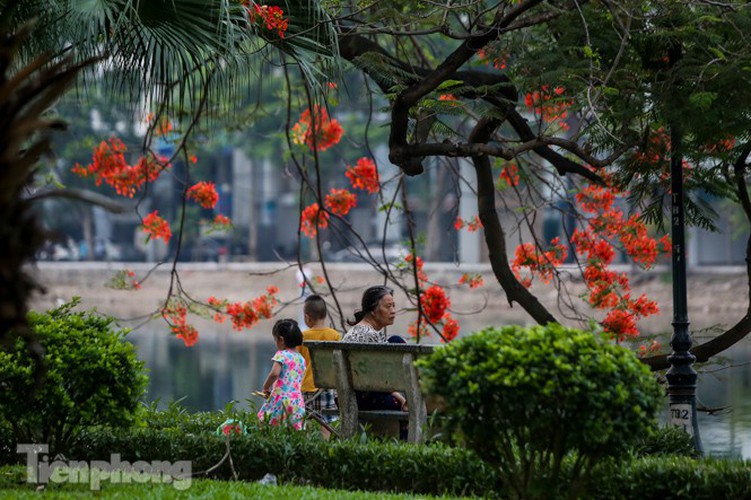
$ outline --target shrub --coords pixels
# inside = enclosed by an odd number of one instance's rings
[[[551,324],[527,329],[513,326],[499,330],[490,328],[450,344],[418,362],[427,391],[443,398],[448,419],[457,436],[485,460],[497,467],[509,497],[548,497],[561,482],[561,468],[566,457],[569,494],[576,495],[584,485],[593,467],[601,457],[620,452],[655,425],[655,416],[661,402],[661,390],[649,369],[628,350],[599,338],[591,333]]]
[[[143,363],[137,360],[134,347],[123,340],[128,331],[113,329],[113,319],[100,316],[91,312],[73,312],[72,308],[78,303],[74,301],[43,314],[29,313],[30,325],[44,349],[44,380],[40,387],[35,387],[32,375],[34,361],[18,342],[13,350],[0,352],[0,427],[5,427],[16,443],[33,443],[48,444],[51,450],[66,450],[84,427],[100,425],[115,427],[129,425],[148,381],[143,371]]]
[[[670,455],[694,457],[699,455],[695,447],[693,438],[681,428],[673,425],[666,426],[657,428],[645,435],[634,444],[631,451],[636,456],[644,456],[648,455],[659,456],[666,456]]]

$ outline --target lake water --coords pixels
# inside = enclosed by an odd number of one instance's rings
[[[182,405],[193,411],[222,409],[232,400],[238,401],[237,407],[247,408],[251,392],[260,389],[270,368],[275,348],[269,333],[224,331],[217,333],[204,334],[195,346],[186,349],[182,341],[171,336],[161,326],[134,330],[127,338],[138,347],[139,355],[151,372],[147,400],[159,400],[162,407],[171,401],[183,398]],[[698,367],[700,374],[697,398],[700,405],[713,409],[725,408],[711,415],[699,412],[699,429],[705,452],[712,455],[751,458],[751,343],[742,342],[726,353],[726,367]]]

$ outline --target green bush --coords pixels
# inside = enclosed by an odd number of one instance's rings
[[[656,428],[639,439],[630,450],[634,456],[667,456],[669,455],[695,457],[699,455],[695,448],[693,438],[681,428],[676,426],[669,425],[662,427]]]
[[[660,406],[662,393],[650,370],[628,350],[597,337],[591,333],[551,324],[527,329],[513,326],[499,330],[490,328],[452,343],[418,362],[426,390],[443,398],[449,423],[458,438],[485,460],[497,466],[508,496],[525,498],[548,497],[560,483],[564,458],[568,461],[566,474],[570,495],[576,495],[585,484],[593,467],[601,457],[621,452],[655,425],[656,412]]]
[[[32,375],[34,361],[20,343],[8,351],[0,351],[0,425],[11,437],[13,443],[33,443],[48,444],[53,452],[67,449],[85,427],[101,425],[116,427],[130,424],[147,384],[147,378],[143,371],[143,363],[137,360],[134,346],[124,341],[127,331],[113,329],[113,319],[100,316],[91,312],[73,312],[74,301],[43,314],[31,312],[29,316],[30,325],[45,350],[44,361],[45,366],[44,379],[40,387],[35,387]]]

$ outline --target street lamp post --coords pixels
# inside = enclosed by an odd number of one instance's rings
[[[689,333],[689,325],[687,308],[686,261],[685,249],[683,187],[683,171],[682,138],[679,126],[673,122],[671,126],[671,199],[672,261],[673,295],[673,332],[670,343],[673,351],[668,360],[671,366],[666,375],[668,383],[669,407],[669,423],[682,428],[693,438],[695,449],[701,453],[702,448],[697,419],[695,397],[698,375],[692,366],[696,358],[690,351],[692,343]]]

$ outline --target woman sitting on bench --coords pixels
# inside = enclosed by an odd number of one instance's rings
[[[361,302],[361,309],[355,312],[353,321],[347,321],[351,327],[342,338],[342,342],[381,343],[405,343],[404,339],[398,336],[386,337],[385,327],[394,323],[395,315],[395,305],[392,288],[384,286],[374,286],[367,289],[363,294]],[[395,392],[355,391],[359,410],[384,410],[407,411],[407,403],[403,394]]]

